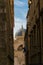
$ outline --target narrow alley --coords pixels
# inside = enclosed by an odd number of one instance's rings
[[[19,17],[19,19],[16,18],[15,22],[18,23],[15,27],[15,30],[17,30],[17,28],[19,28],[15,35],[14,49],[15,51],[14,52],[15,53],[15,56],[14,57],[16,57],[16,60],[15,61],[18,59],[18,62],[20,62],[19,65],[36,65],[39,64],[39,65],[43,65],[43,0],[25,0],[25,1],[20,1],[20,0],[15,1],[16,3],[15,3],[15,10],[16,12],[15,12],[15,18],[17,14],[17,17]],[[23,33],[23,29],[21,25],[23,25],[24,29],[25,29],[24,33]],[[23,12],[25,12],[26,13],[25,16],[24,16],[24,13]],[[25,25],[25,21],[26,21],[26,25]],[[23,61],[23,64],[22,64],[22,61]],[[23,18],[25,19],[23,20]],[[21,61],[19,61],[20,59]],[[15,64],[16,65],[17,62]],[[26,2],[27,2],[27,5]],[[24,23],[24,24],[21,24]],[[20,26],[21,26],[21,29]],[[24,21],[24,20],[26,20]],[[25,28],[25,27],[27,27]],[[24,54],[22,55],[22,54]],[[23,59],[23,58],[25,58]],[[17,3],[18,3],[18,4]],[[21,4],[21,5],[20,4]],[[25,10],[26,9],[26,10]],[[17,10],[17,11],[16,11]],[[25,11],[24,10],[25,10]],[[24,17],[25,17],[25,18]],[[20,19],[20,20],[19,20]],[[25,26],[24,26],[25,25]],[[24,55],[24,56],[23,56]],[[19,58],[18,57],[19,57]],[[21,59],[22,59],[22,60]]]
[[[0,65],[43,65],[43,0],[0,0]]]

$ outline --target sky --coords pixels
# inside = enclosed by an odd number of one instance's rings
[[[15,37],[15,33],[21,28],[22,24],[25,29],[26,27],[26,22],[27,24],[26,20],[26,17],[28,9],[28,2],[27,1],[29,0],[14,0],[14,25],[15,25],[14,29],[13,33],[14,31],[14,39]]]

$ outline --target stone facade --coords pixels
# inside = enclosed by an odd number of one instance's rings
[[[21,35],[17,35],[16,38],[16,40],[14,42],[14,63],[15,61],[14,65],[25,65],[25,56],[23,48],[24,48],[24,36],[25,32],[21,31],[19,34]],[[20,33],[22,32],[22,36]]]
[[[27,42],[28,53],[26,57],[28,56],[28,59],[27,64],[29,61],[29,64],[43,64],[43,0],[28,0],[29,8],[27,15],[26,19],[27,17],[27,28],[28,32],[26,31],[27,34],[26,33],[25,38],[26,40],[26,36],[27,36],[28,42],[25,40],[25,42]]]
[[[14,56],[14,52],[13,54],[14,51],[13,46],[13,29],[14,15],[14,11],[13,6],[14,8],[13,1],[14,0],[0,0],[0,65],[13,65],[14,63],[14,58],[13,60]],[[12,2],[12,6],[11,4]]]

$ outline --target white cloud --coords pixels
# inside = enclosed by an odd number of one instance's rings
[[[22,24],[25,29],[26,27],[26,20],[15,17],[15,25],[13,33],[14,35],[14,39],[15,37],[15,33],[21,28]]]
[[[24,2],[17,0],[15,0],[14,3],[14,5],[16,5],[20,7],[24,6],[26,4]]]
[[[21,23],[21,22],[23,23],[27,20],[23,19],[20,18],[16,17],[15,17],[15,22],[17,23]]]

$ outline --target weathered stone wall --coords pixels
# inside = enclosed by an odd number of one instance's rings
[[[14,65],[25,65],[25,53],[22,51],[24,51],[23,47],[24,49],[24,34],[26,33],[22,32],[22,35],[18,36],[16,36],[16,40],[14,40],[14,61],[15,61]],[[23,45],[22,46],[22,47],[19,46]]]
[[[29,58],[28,58],[29,60],[28,60],[30,64],[40,64],[40,63],[43,63],[43,60],[42,57],[43,57],[43,52],[42,51],[43,50],[43,46],[42,45],[43,45],[43,40],[42,40],[43,39],[43,34],[42,33],[43,33],[43,4],[42,4],[43,0],[38,0],[36,1],[36,0],[30,0],[28,1],[29,4],[29,10],[27,15],[27,26],[28,26],[28,32],[26,30],[27,33],[26,36],[28,36],[28,38],[30,38],[30,43],[28,42],[27,45],[29,44],[29,46],[26,46],[30,48],[30,50],[28,51],[29,55],[28,54]],[[31,1],[31,3],[29,1]],[[25,40],[25,42],[27,41]],[[27,35],[27,34],[29,34]],[[27,38],[27,37],[26,37]],[[29,41],[29,40],[28,40]],[[30,46],[30,47],[29,47]]]
[[[13,23],[10,21],[10,16],[12,16],[14,14],[10,15],[10,8],[12,8],[10,4],[9,1],[11,1],[11,0],[0,0],[0,65],[13,65],[14,62],[14,59],[13,58],[14,58],[14,53],[13,52],[15,52],[13,51],[13,27],[11,28],[11,24]],[[14,22],[14,20],[13,21]],[[10,6],[10,7],[9,6]],[[13,10],[13,9],[12,10]],[[10,23],[11,22],[11,23]],[[10,52],[11,52],[11,53]],[[11,63],[12,62],[12,63]]]

